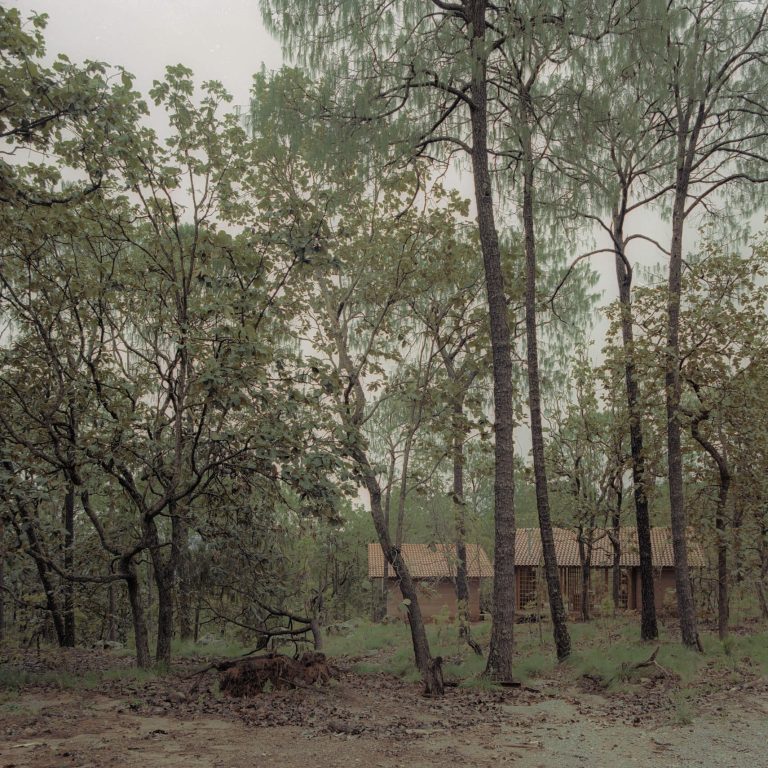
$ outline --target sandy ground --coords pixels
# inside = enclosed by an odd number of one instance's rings
[[[251,700],[230,700],[217,693],[214,677],[196,693],[177,673],[159,681],[102,683],[96,690],[60,690],[51,685],[26,687],[16,695],[6,693],[0,706],[0,768],[99,768],[103,766],[191,768],[238,768],[249,766],[304,768],[308,765],[375,768],[512,765],[522,768],[611,768],[636,767],[768,768],[768,679],[754,678],[735,687],[710,690],[690,704],[691,724],[682,724],[678,692],[665,681],[647,680],[643,685],[618,695],[603,695],[543,682],[536,690],[474,691],[451,689],[442,701],[423,699],[418,687],[383,675],[361,677],[343,669],[337,682],[321,690],[276,691]]]

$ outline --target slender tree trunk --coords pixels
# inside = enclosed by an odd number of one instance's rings
[[[710,456],[716,465],[718,472],[718,494],[715,513],[715,524],[717,539],[718,585],[718,633],[721,640],[728,636],[729,612],[729,580],[726,511],[731,480],[726,454],[700,432],[700,423],[709,417],[708,409],[694,417],[691,423],[691,431],[694,438]]]
[[[149,668],[151,664],[149,648],[149,639],[143,602],[141,592],[141,586],[136,567],[132,560],[122,560],[121,565],[122,574],[125,574],[125,580],[128,593],[134,632],[134,637],[136,652],[137,666],[144,669]]]
[[[616,271],[619,290],[626,390],[629,419],[630,444],[632,460],[633,493],[636,516],[641,589],[641,639],[654,640],[658,638],[658,631],[654,593],[650,517],[646,489],[646,474],[639,392],[634,357],[633,320],[631,297],[632,273],[625,260],[624,246],[623,217],[616,215],[613,222]]]
[[[29,545],[29,552],[35,562],[36,567],[46,600],[46,607],[51,617],[57,642],[60,647],[65,647],[65,631],[63,617],[56,598],[56,592],[41,544],[36,531],[34,522],[27,510],[22,510],[23,526]]]
[[[681,432],[679,413],[681,395],[679,335],[679,323],[682,283],[682,243],[687,187],[687,175],[679,169],[672,219],[672,239],[669,264],[667,350],[665,380],[666,390],[667,442],[668,476],[670,500],[670,512],[673,546],[678,614],[683,645],[703,651],[698,633],[693,593],[688,564],[686,539],[687,527],[687,517],[684,502]]]
[[[105,640],[112,642],[117,641],[116,605],[114,585],[111,581],[107,586],[108,608],[107,625],[105,635]]]
[[[188,535],[188,523],[186,517],[186,509],[182,508],[179,513],[172,517],[172,545],[174,562],[176,563],[177,580],[179,636],[182,641],[187,641],[193,638],[192,604],[190,569],[190,559]]]
[[[432,659],[414,582],[399,549],[393,544],[382,502],[381,487],[365,450],[359,444],[350,448],[350,457],[355,463],[370,498],[370,511],[384,556],[384,577],[387,577],[387,563],[391,564],[400,583],[400,589],[407,608],[416,665],[423,677],[426,695],[442,696],[444,692],[440,657]],[[330,305],[328,316],[336,335],[340,366],[350,378],[351,389],[354,393],[355,404],[351,411],[347,410],[350,426],[358,431],[363,421],[366,401],[365,391],[359,377],[359,372],[350,359],[346,333],[340,325],[336,307]],[[349,402],[345,401],[345,407],[349,410]]]
[[[495,424],[494,535],[494,578],[492,602],[492,625],[486,674],[494,679],[511,682],[514,643],[515,597],[514,552],[515,540],[514,473],[514,419],[510,335],[498,236],[495,223],[491,182],[488,164],[487,129],[487,65],[485,48],[487,3],[483,0],[476,0],[467,6],[471,14],[473,73],[470,90],[471,102],[472,150],[471,154],[480,243],[483,256],[488,304],[492,353]]]
[[[4,523],[0,518],[0,646],[5,642],[5,629],[6,625],[5,608],[5,556],[6,558],[4,535]]]
[[[538,514],[545,570],[557,657],[560,661],[569,657],[571,648],[560,585],[558,567],[549,505],[542,420],[536,320],[536,259],[533,202],[533,189],[534,173],[531,155],[530,136],[524,147],[523,218],[526,273],[525,306],[529,399],[534,474]]]
[[[64,500],[63,521],[64,538],[63,547],[63,569],[65,573],[71,574],[74,569],[74,507],[75,491],[74,486],[70,484],[67,489]],[[74,647],[76,639],[74,594],[74,582],[65,578],[62,583],[63,601],[64,647]]]
[[[403,452],[402,469],[398,501],[395,542],[395,546],[399,549],[403,545],[405,510],[406,502],[408,491],[408,474],[410,463],[410,456],[416,428],[412,426],[408,432]],[[413,409],[411,412],[411,419],[413,419]]]
[[[396,467],[396,455],[395,448],[391,447],[390,461],[388,470],[386,490],[384,496],[383,512],[385,524],[388,531],[390,530],[391,493],[394,482]],[[384,578],[381,579],[374,590],[377,601],[374,607],[374,621],[382,621],[387,615],[388,589],[388,580],[385,566]],[[382,549],[386,564],[386,552]]]
[[[612,565],[612,596],[614,608],[614,612],[619,611],[621,599],[621,553],[622,555],[620,532],[622,504],[623,504],[623,481],[621,475],[619,475],[614,486],[616,494],[616,505],[612,514],[611,525],[612,530],[610,535],[613,552]]]
[[[478,655],[482,655],[482,650],[472,637],[469,610],[468,563],[467,565],[465,504],[464,495],[464,448],[465,430],[463,420],[463,402],[458,400],[454,403],[453,424],[453,500],[455,515],[456,553],[456,570],[455,583],[457,598],[457,609],[459,625],[459,635]]]
[[[175,564],[172,545],[170,555],[163,559],[157,528],[153,518],[144,518],[143,527],[151,558],[157,592],[157,633],[155,659],[158,664],[169,666],[171,662],[171,645],[173,634],[173,599],[175,576]]]
[[[381,490],[374,471],[365,452],[356,446],[351,452],[361,472],[363,480],[370,497],[371,513],[381,546],[385,554],[385,575],[387,563],[391,564],[400,583],[401,592],[406,604],[416,664],[424,679],[425,693],[432,696],[442,696],[444,692],[439,659],[432,659],[414,582],[399,549],[393,545],[384,517]]]
[[[590,526],[588,537],[584,537],[584,528],[580,525],[578,531],[578,543],[581,568],[581,619],[586,622],[590,620],[590,598],[589,593],[590,583],[593,535],[594,529]]]

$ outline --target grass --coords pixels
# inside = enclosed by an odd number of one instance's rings
[[[250,646],[245,646],[240,642],[227,638],[217,638],[208,644],[201,644],[191,640],[184,641],[176,640],[172,641],[172,658],[194,658],[202,656],[227,657],[236,657],[254,649],[256,643]]]
[[[41,672],[34,672],[9,666],[5,666],[0,669],[0,691],[4,695],[19,691],[27,686],[53,686],[63,690],[88,690],[98,687],[102,682],[111,681],[131,681],[140,682],[157,678],[158,670],[150,670],[128,667],[119,667],[98,671],[77,674],[64,670],[49,670]]]
[[[677,725],[689,725],[693,722],[694,714],[694,707],[691,700],[695,692],[690,689],[684,689],[674,694],[672,700],[674,707],[672,718],[672,722]]]
[[[536,680],[556,678],[563,684],[575,684],[586,674],[608,691],[627,690],[658,671],[651,667],[635,667],[649,658],[658,645],[659,649],[656,659],[659,665],[676,676],[676,684],[686,690],[697,684],[706,668],[742,674],[752,669],[756,674],[768,674],[768,633],[732,636],[724,644],[711,634],[703,634],[705,652],[701,654],[681,646],[677,636],[662,628],[658,642],[648,643],[639,641],[637,619],[632,616],[600,618],[588,623],[570,623],[573,653],[565,664],[558,664],[554,656],[550,625],[520,625],[516,629],[514,675],[524,685]],[[332,656],[360,657],[354,668],[361,674],[389,673],[406,680],[418,680],[419,676],[413,662],[410,632],[404,623],[378,624],[362,621],[349,635],[329,637],[326,652]],[[494,688],[494,684],[484,677],[485,658],[476,655],[458,637],[457,624],[443,619],[426,627],[432,656],[443,656],[445,677],[458,682],[461,687]],[[487,622],[473,625],[472,636],[487,648],[491,624]],[[684,696],[676,704],[677,720],[685,723],[693,714],[688,697]]]
[[[704,653],[700,654],[683,647],[676,636],[662,628],[658,643],[644,643],[639,640],[637,618],[633,616],[599,618],[589,623],[570,623],[573,654],[564,664],[555,661],[550,625],[520,624],[515,629],[514,678],[524,684],[544,679],[555,680],[558,684],[573,685],[587,674],[608,691],[632,689],[643,678],[654,674],[653,668],[634,666],[649,658],[658,644],[657,663],[677,676],[677,687],[682,690],[693,689],[705,679],[702,675],[705,670],[715,671],[720,681],[742,681],[745,675],[768,675],[768,631],[733,635],[722,642],[713,633],[702,633]],[[326,636],[326,653],[332,657],[352,657],[355,671],[361,674],[389,673],[407,681],[418,681],[420,676],[414,665],[410,632],[406,623],[375,624],[364,620],[354,620],[346,634]],[[141,681],[153,679],[165,671],[157,669],[145,670],[129,667],[119,667],[76,675],[65,670],[34,672],[5,665],[0,668],[0,706],[11,706],[18,691],[28,685],[51,685],[63,689],[92,689],[107,681]],[[484,676],[486,658],[475,654],[459,637],[457,624],[443,617],[426,627],[432,655],[443,657],[444,676],[464,687],[487,689],[496,686]],[[174,642],[173,653],[176,658],[192,658],[200,656],[235,657],[253,648],[229,639],[218,639],[208,645]],[[490,621],[472,625],[473,638],[487,649],[490,633]],[[684,722],[691,716],[690,696],[682,696],[675,704],[677,721]]]

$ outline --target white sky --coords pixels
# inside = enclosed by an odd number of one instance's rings
[[[262,24],[257,0],[22,0],[13,4],[25,15],[33,11],[49,14],[49,20],[45,35],[49,54],[65,53],[73,60],[95,59],[123,67],[136,76],[137,89],[146,94],[153,81],[162,77],[166,66],[182,63],[194,70],[196,81],[219,80],[235,98],[234,104],[247,104],[252,75],[264,65],[269,69],[279,67],[282,62],[279,44],[269,36]]]

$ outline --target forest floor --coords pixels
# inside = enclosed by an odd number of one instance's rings
[[[219,693],[215,671],[204,674],[196,691],[188,676],[203,665],[200,659],[183,659],[164,675],[134,670],[130,659],[98,650],[0,652],[0,768],[99,768],[103,767],[236,768],[251,766],[306,768],[307,764],[345,768],[445,767],[446,763],[480,766],[514,765],[523,768],[550,768],[634,766],[768,768],[768,677],[746,659],[727,668],[707,661],[686,684],[677,673],[653,665],[636,669],[625,663],[618,686],[590,674],[577,676],[556,667],[542,679],[528,680],[521,688],[450,687],[442,700],[423,698],[420,685],[383,672],[360,673],[361,658],[339,658],[336,681],[322,687],[272,691],[247,699],[233,699]],[[385,659],[391,649],[365,653],[365,663]]]

